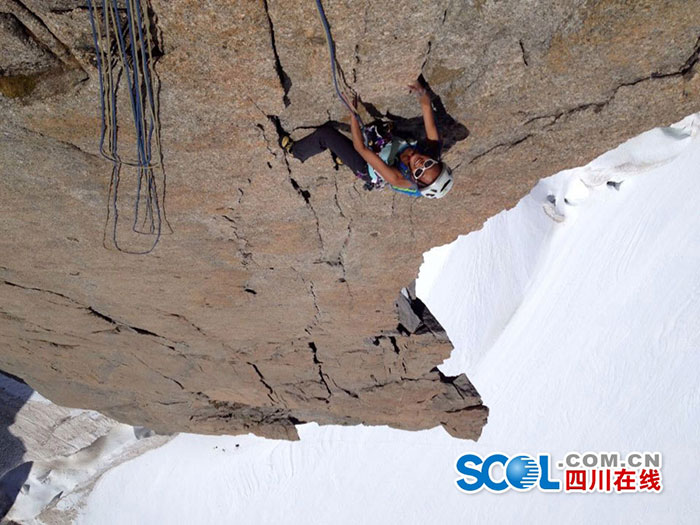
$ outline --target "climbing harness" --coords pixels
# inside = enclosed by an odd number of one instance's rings
[[[392,132],[393,127],[391,122],[384,122],[379,120],[367,126],[363,130],[363,134],[366,145],[374,152],[378,154],[386,147],[390,145],[393,139]],[[362,172],[356,173],[356,176],[364,182],[364,189],[368,191],[383,189],[386,185],[384,179],[380,176],[368,165],[368,169],[366,173]]]
[[[157,77],[153,68],[154,60],[153,51],[154,42],[151,31],[151,22],[147,6],[142,4],[143,0],[125,0],[126,16],[121,15],[118,0],[102,0],[100,9],[92,0],[87,1],[98,68],[101,115],[100,151],[103,157],[111,161],[113,165],[110,189],[110,206],[105,227],[105,237],[112,219],[112,240],[115,248],[122,252],[134,254],[146,254],[152,251],[160,240],[164,225],[171,230],[165,215],[165,177],[161,144]],[[117,238],[119,214],[117,201],[122,165],[137,168],[136,193],[132,230],[137,233],[156,236],[147,250],[135,251],[122,248]],[[121,157],[118,147],[117,93],[122,76],[126,80],[133,120],[136,142],[136,158],[127,160]],[[158,178],[161,178],[162,190],[159,195]]]

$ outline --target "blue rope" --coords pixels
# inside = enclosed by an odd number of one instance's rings
[[[141,80],[139,79],[138,56],[136,48],[136,36],[134,32],[134,25],[138,25],[139,35],[142,35],[140,26],[142,22],[140,11],[140,4],[136,9],[136,14],[138,18],[138,24],[134,23],[134,13],[131,8],[131,2],[126,2],[128,32],[131,51],[133,83],[133,95],[136,103],[131,105],[137,134],[137,139],[139,163],[139,173],[137,183],[137,195],[134,208],[134,219],[132,230],[138,232],[137,228],[140,209],[143,178],[146,177],[150,193],[150,180],[143,167],[150,165],[150,156],[148,152],[147,140],[144,128],[145,117],[142,112],[142,105]],[[150,199],[146,200],[146,215],[144,219],[144,225],[149,218],[153,219]],[[142,58],[145,57],[145,47],[142,37],[139,41]],[[147,233],[153,233],[153,222],[151,222],[151,230]],[[117,0],[113,0],[116,10]],[[128,71],[128,64],[125,60],[125,66]],[[145,71],[145,59],[142,63]]]
[[[104,91],[104,87],[102,71],[101,55],[99,51],[99,47],[95,21],[92,2],[91,0],[87,0],[87,4],[91,26],[94,46],[96,51],[96,57],[99,80],[100,103],[101,111],[101,125],[100,148],[101,153],[104,155],[104,142],[106,131],[105,113],[106,111],[104,100],[105,96]]]
[[[151,80],[148,67],[144,67],[144,81],[146,88],[148,100],[151,108],[155,108],[154,99],[152,89]],[[152,115],[149,118],[149,129],[146,141],[147,151],[147,165],[150,165],[152,157],[151,142],[154,126]],[[144,39],[142,29],[143,21],[142,19],[141,10],[137,10],[138,22],[137,26],[139,35],[139,40],[144,43]],[[147,64],[148,62],[145,46],[141,45],[142,64]]]
[[[111,196],[111,208],[108,212],[107,223],[109,223],[111,210],[113,222],[112,239],[115,246],[119,251],[134,254],[146,254],[152,252],[160,239],[162,228],[162,220],[155,176],[153,175],[152,156],[152,142],[154,130],[158,127],[154,120],[157,116],[151,77],[148,68],[150,50],[146,49],[147,43],[144,37],[142,7],[140,1],[133,10],[129,1],[126,2],[128,39],[130,46],[130,58],[126,46],[125,30],[119,21],[117,0],[111,0],[111,7],[116,24],[115,30],[119,52],[127,83],[135,129],[138,162],[134,165],[138,168],[137,193],[134,205],[134,222],[131,229],[138,233],[155,233],[156,237],[150,248],[144,251],[130,251],[122,248],[117,240],[118,210],[118,188],[120,180],[120,170],[122,162],[118,155],[116,94],[118,83],[112,81],[112,63],[104,64],[101,57],[100,45],[95,18],[96,9],[91,0],[87,0],[88,9],[97,59],[99,82],[101,117],[100,153],[113,163],[110,192]],[[105,150],[107,112],[106,103],[108,95],[111,103],[109,116],[111,127],[109,155]],[[108,0],[102,0],[102,13],[105,25],[105,35],[110,35]],[[141,214],[142,188],[145,177],[147,192],[145,200],[146,212]],[[150,223],[149,232],[142,232],[137,229],[140,216],[143,216],[143,225]],[[110,89],[108,94],[104,84],[104,74],[109,75]],[[143,110],[145,101],[150,105],[150,112],[146,115]],[[139,58],[140,54],[143,77],[139,77]],[[111,46],[111,42],[107,41],[105,46]],[[128,64],[131,57],[131,68]]]
[[[356,116],[361,127],[364,131],[364,125],[359,114],[355,109],[351,107],[343,97],[337,80],[336,69],[336,63],[335,44],[331,34],[330,28],[321,0],[316,0],[317,7],[324,29],[329,49],[331,67],[332,77],[336,93],[341,101],[348,109],[352,113]]]
[[[115,159],[119,160],[118,149],[117,130],[117,126],[112,126],[111,129],[110,146],[110,150],[113,154]],[[116,122],[116,90],[110,87],[110,97],[113,122]],[[107,0],[103,0],[103,14],[105,25],[105,32],[109,32],[109,22],[106,15],[107,11]],[[109,74],[111,79],[113,72],[111,64],[107,64]],[[102,144],[102,152],[103,156],[106,156],[104,152],[104,144]],[[111,87],[115,82],[111,81],[110,84]],[[103,112],[103,123],[105,116]]]
[[[129,79],[131,88],[130,90],[132,113],[136,130],[138,162],[137,194],[134,206],[134,221],[132,227],[132,231],[137,231],[137,227],[140,209],[141,191],[143,173],[141,166],[147,165],[146,162],[143,141],[142,116],[140,111],[141,105],[140,95],[141,93],[141,85],[138,78],[138,70],[133,29],[133,14],[131,10],[130,2],[127,0],[126,3],[128,33],[132,60],[132,66],[130,71],[123,37],[119,31],[122,43],[123,63]],[[116,0],[112,0],[116,12],[118,4]]]
[[[152,158],[152,141],[155,124],[154,120],[155,106],[155,100],[152,88],[152,80],[150,76],[149,69],[146,65],[148,61],[146,46],[141,44],[141,55],[144,66],[143,70],[144,74],[144,82],[146,89],[147,100],[152,110],[148,117],[149,125],[148,133],[145,138],[146,152],[146,165],[150,165]],[[153,233],[153,206],[157,216],[160,217],[160,209],[156,184],[151,172],[148,178],[148,185],[149,197],[147,201],[148,209],[151,219],[151,233]],[[141,43],[145,42],[142,29],[144,23],[140,8],[137,11],[137,24],[139,39]],[[160,231],[161,222],[159,219],[156,223]]]

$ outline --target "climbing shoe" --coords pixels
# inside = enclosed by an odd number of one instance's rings
[[[287,135],[280,137],[280,141],[279,143],[281,148],[285,150],[286,152],[291,154],[291,150],[294,144],[294,141]]]

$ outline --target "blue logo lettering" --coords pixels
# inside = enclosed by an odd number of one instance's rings
[[[539,456],[541,476],[539,486],[542,491],[561,491],[561,482],[557,480],[549,480],[550,464],[550,456],[547,454],[543,454]]]
[[[465,454],[458,459],[455,466],[458,473],[463,476],[455,481],[459,489],[464,492],[475,493],[485,487],[490,491],[496,493],[504,492],[511,488],[521,492],[531,490],[539,481],[539,489],[543,491],[561,491],[561,481],[550,479],[550,454],[540,454],[536,459],[527,455],[519,455],[509,458],[503,454],[497,453],[489,455],[485,460],[475,454]],[[492,467],[497,464],[503,465],[504,475],[502,479],[493,479]]]
[[[482,476],[485,476],[484,483],[488,489],[495,492],[500,492],[508,489],[508,484],[505,479],[501,480],[499,483],[491,479],[491,468],[493,464],[498,463],[505,465],[508,460],[507,456],[500,454],[493,454],[484,461],[482,469]]]
[[[506,469],[506,476],[511,487],[517,490],[525,491],[533,488],[540,476],[540,470],[534,459],[528,456],[520,455],[509,460]]]
[[[456,467],[457,471],[461,474],[475,478],[476,481],[470,483],[465,479],[458,479],[456,482],[460,489],[466,492],[475,492],[481,489],[484,482],[483,481],[481,473],[481,469],[475,469],[468,466],[470,464],[477,466],[482,464],[483,461],[480,457],[473,454],[465,454],[457,460]]]

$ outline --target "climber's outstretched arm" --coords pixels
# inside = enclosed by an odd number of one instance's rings
[[[388,165],[373,151],[366,147],[357,117],[355,113],[351,111],[351,130],[353,147],[362,157],[386,182],[395,187],[407,188],[411,188],[414,186],[403,177],[397,168]],[[357,96],[351,101],[344,97],[349,106],[356,112],[357,110]]]
[[[407,188],[411,188],[414,186],[403,177],[397,168],[388,165],[375,153],[365,146],[357,117],[351,113],[351,128],[353,145],[355,149],[370,166],[388,183],[396,187]]]
[[[408,85],[410,91],[415,93],[418,95],[421,107],[425,130],[427,139],[433,141],[439,141],[439,134],[435,120],[434,114],[431,103],[430,97],[425,88],[424,88],[416,81]]]

